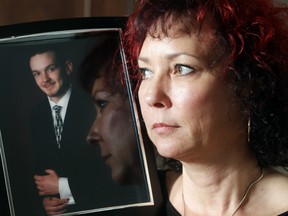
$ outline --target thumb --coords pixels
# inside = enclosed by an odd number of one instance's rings
[[[50,169],[46,169],[45,172],[49,175],[55,175],[56,173],[54,170]]]

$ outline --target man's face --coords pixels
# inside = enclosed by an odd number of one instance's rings
[[[30,67],[36,83],[41,90],[54,102],[58,102],[61,98],[66,92],[69,87],[68,75],[72,72],[72,63],[68,61],[65,63],[66,68],[62,68],[59,64],[56,59],[55,53],[52,51],[48,51],[43,53],[37,54],[30,58]]]

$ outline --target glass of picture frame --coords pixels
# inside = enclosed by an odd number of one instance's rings
[[[133,212],[139,215],[156,215],[158,210],[157,206],[161,201],[159,186],[152,149],[144,140],[133,94],[133,87],[130,82],[123,47],[121,41],[126,17],[79,18],[18,24],[0,28],[0,93],[2,100],[0,111],[0,139],[1,159],[9,209],[11,216],[29,215],[38,216],[50,214],[63,215],[129,215]],[[55,104],[61,105],[60,120],[53,108]],[[0,203],[5,203],[4,198]]]

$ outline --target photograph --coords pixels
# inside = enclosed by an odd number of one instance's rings
[[[9,208],[11,216],[29,215],[33,216],[58,215],[78,215],[96,212],[107,212],[117,209],[133,207],[150,206],[154,204],[153,195],[147,163],[147,157],[140,128],[136,106],[133,98],[132,85],[129,80],[121,39],[122,33],[120,28],[83,29],[24,34],[0,39],[0,96],[5,104],[0,107],[0,136],[1,158]]]

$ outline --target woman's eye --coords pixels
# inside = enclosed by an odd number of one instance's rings
[[[141,76],[142,80],[148,79],[152,77],[153,76],[153,72],[150,70],[146,68],[139,68],[139,72]]]
[[[108,101],[104,100],[96,100],[95,103],[96,106],[100,111],[104,109],[108,103]]]
[[[181,64],[176,64],[174,67],[174,72],[172,72],[178,76],[184,76],[191,73],[195,72],[195,69],[187,65]]]

